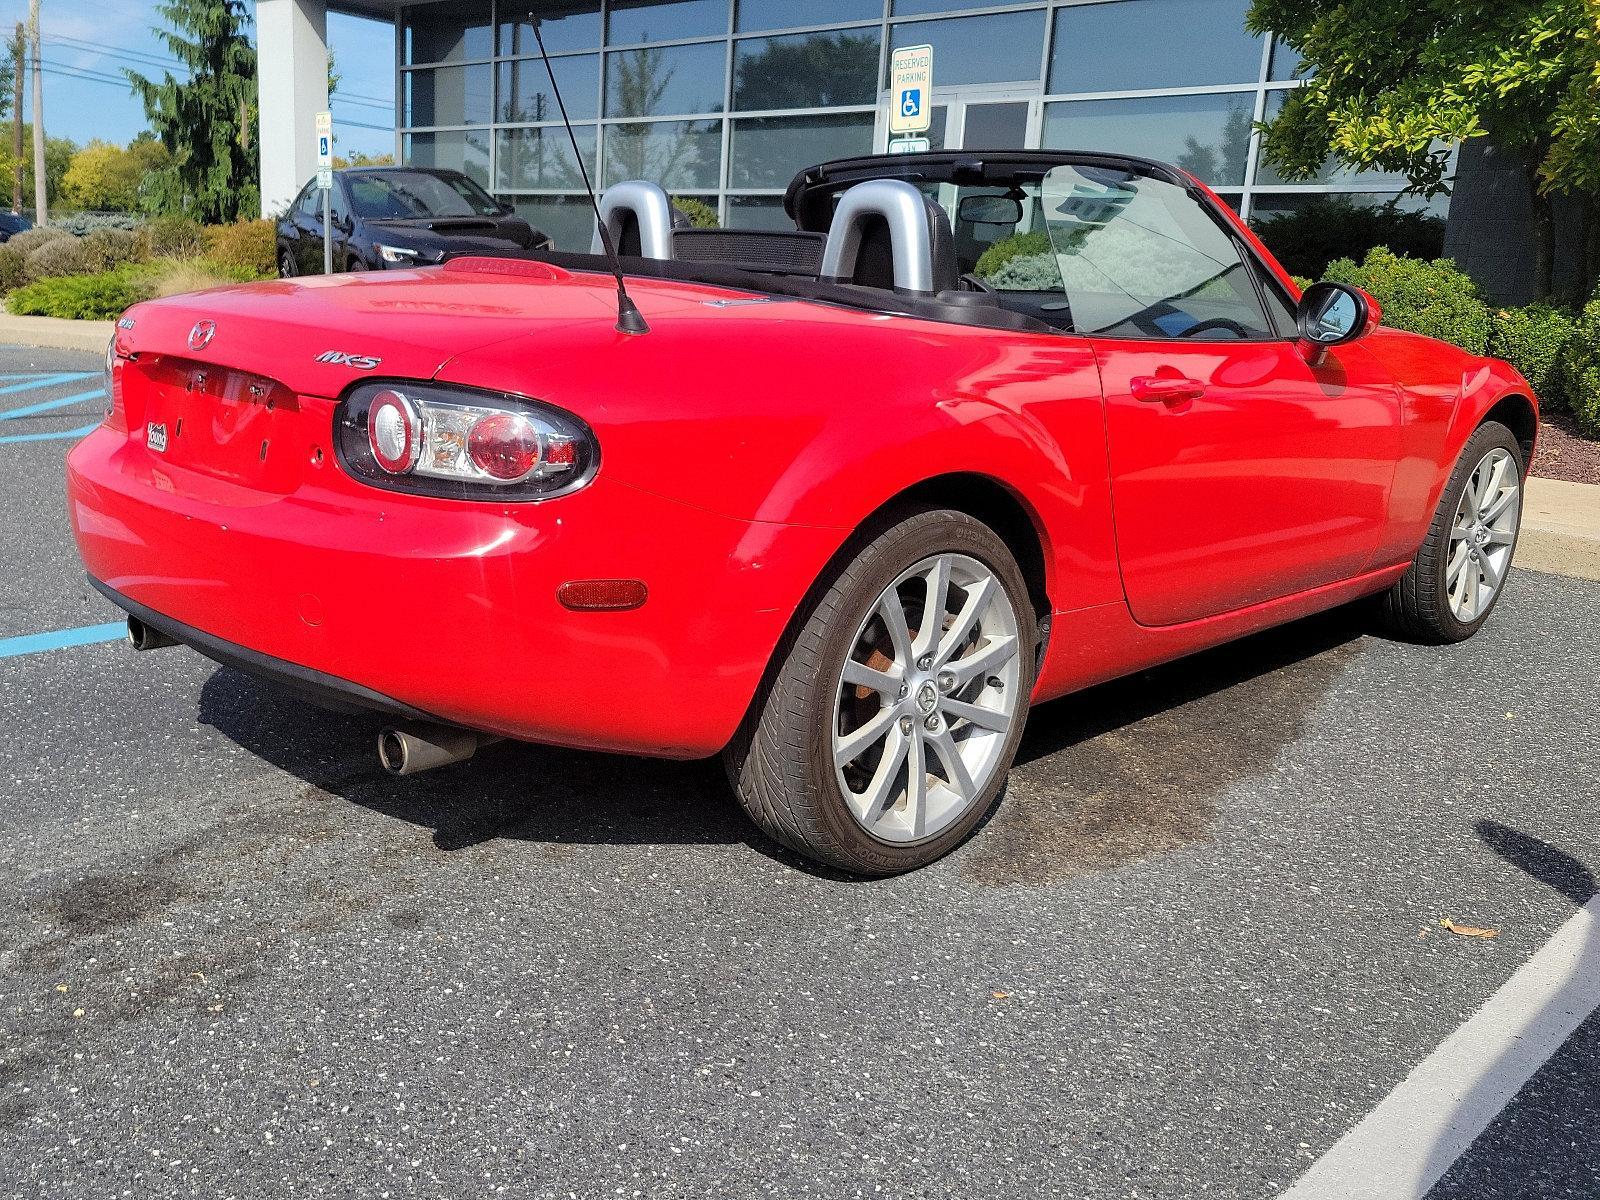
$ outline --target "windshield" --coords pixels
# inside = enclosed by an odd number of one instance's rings
[[[475,183],[464,176],[441,176],[423,172],[403,171],[386,171],[382,173],[346,175],[346,182],[356,216],[369,220],[465,217],[494,217],[502,214],[502,206]]]
[[[1274,336],[1250,273],[1232,237],[1185,188],[1122,168],[1063,165],[1051,169],[1042,180],[1022,180],[1009,187],[924,183],[919,189],[951,218],[960,273],[995,295],[1002,307],[1078,333],[1145,338],[1237,339]]]

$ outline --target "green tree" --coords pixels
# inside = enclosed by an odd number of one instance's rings
[[[1308,6],[1298,0],[1253,0],[1246,23],[1254,32],[1274,31],[1316,71],[1303,88],[1290,92],[1277,118],[1265,125],[1265,156],[1287,178],[1311,178],[1330,153],[1355,166],[1404,173],[1414,190],[1430,196],[1446,190],[1450,146],[1483,135],[1519,162],[1533,196],[1536,284],[1541,295],[1551,294],[1554,257],[1553,194],[1594,187],[1571,164],[1576,157],[1593,163],[1600,106],[1595,97],[1595,39],[1600,0],[1344,0]]]
[[[170,161],[165,147],[146,132],[125,148],[96,139],[74,154],[61,182],[62,197],[70,205],[89,210],[135,211],[140,207],[141,193],[145,181],[166,167]]]
[[[79,148],[76,143],[66,138],[47,137],[45,147],[45,164],[48,201],[53,204],[62,199],[64,179]],[[33,160],[31,124],[23,124],[24,151],[22,161],[24,181],[23,195],[30,199],[33,195],[34,164]],[[0,138],[0,180],[8,180],[12,177],[15,161],[12,152],[11,137]]]
[[[246,31],[248,17],[243,0],[169,0],[156,8],[173,29],[155,31],[171,55],[189,69],[192,78],[180,83],[169,72],[158,83],[129,70],[127,76],[144,105],[150,124],[171,157],[168,164],[151,175],[146,194],[154,211],[185,214],[202,222],[225,223],[260,214],[259,166],[254,141],[257,118],[257,56]]]

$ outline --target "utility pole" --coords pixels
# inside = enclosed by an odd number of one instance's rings
[[[13,119],[13,172],[12,211],[20,214],[23,204],[23,154],[24,150],[23,113],[27,44],[26,27],[20,20],[16,26],[12,50],[12,60],[14,80]]]
[[[35,184],[35,223],[40,226],[48,224],[48,211],[42,83],[40,8],[40,0],[30,0],[30,19],[32,47],[32,89],[34,166]]]

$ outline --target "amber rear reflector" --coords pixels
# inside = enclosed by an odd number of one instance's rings
[[[637,609],[645,603],[648,595],[646,584],[637,580],[580,580],[567,582],[558,587],[558,600],[566,608],[577,611],[619,611]]]

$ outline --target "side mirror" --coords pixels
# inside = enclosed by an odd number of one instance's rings
[[[1381,311],[1376,301],[1363,290],[1343,284],[1324,281],[1313,285],[1304,292],[1297,313],[1298,332],[1306,357],[1315,364],[1320,362],[1327,349],[1347,343],[1365,335],[1379,323]]]
[[[971,224],[1014,226],[1023,220],[1023,207],[1020,201],[1008,196],[979,196],[966,196],[959,203],[957,213],[959,221]]]

